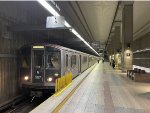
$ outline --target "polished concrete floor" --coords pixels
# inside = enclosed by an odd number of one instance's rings
[[[59,112],[60,113],[150,113],[150,83],[136,83],[128,79],[127,78],[125,73],[121,73],[121,71],[117,70],[113,70],[109,65],[108,63],[99,63],[91,72],[88,76],[75,92],[65,104]]]

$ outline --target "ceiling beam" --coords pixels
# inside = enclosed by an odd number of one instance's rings
[[[108,43],[108,41],[110,37],[113,26],[116,16],[117,15],[120,3],[120,1],[118,1],[117,6],[114,17],[112,22],[110,31],[108,37],[106,44],[105,49],[106,50]]]
[[[82,25],[86,33],[87,33],[89,39],[90,39],[90,41],[94,41],[94,38],[89,33],[86,28],[85,25],[83,23],[79,15],[73,6],[72,4],[70,1],[68,3],[72,9],[76,17],[78,18],[80,23],[81,23],[81,25]],[[76,26],[77,28],[78,26]],[[77,29],[80,30],[80,29]],[[79,7],[78,7],[79,8]],[[80,10],[80,9],[79,9]]]
[[[114,23],[117,22],[122,22],[122,20],[115,20]]]
[[[88,24],[83,13],[79,4],[77,0],[76,3],[79,9],[84,20],[89,31],[94,42],[94,37]]]
[[[69,43],[64,43],[64,46],[74,47],[79,48],[83,48],[81,47],[86,48],[90,48],[88,46],[81,42],[79,43],[75,43],[67,44]]]
[[[52,30],[57,29],[55,30],[59,29],[57,30],[63,29],[61,30],[66,29],[71,29],[67,27],[53,28],[46,28],[46,24],[42,24],[44,25],[20,25],[7,27],[7,30],[10,31],[41,31]]]
[[[45,40],[44,41],[57,44],[64,44],[77,45],[82,45],[80,44],[85,45],[81,40],[77,40],[72,38],[71,39],[65,38],[57,38],[53,37],[55,38],[45,38]]]

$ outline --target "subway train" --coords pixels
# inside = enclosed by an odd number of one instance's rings
[[[55,81],[58,77],[59,78],[69,72],[72,72],[73,77],[71,78],[74,78],[87,69],[96,63],[98,59],[98,57],[85,53],[71,49],[61,46],[53,44],[31,44],[29,45],[23,46],[19,51],[19,71],[21,87],[26,90],[30,90],[31,94],[29,95],[41,95],[38,93],[40,93],[45,90],[51,90],[55,88]]]

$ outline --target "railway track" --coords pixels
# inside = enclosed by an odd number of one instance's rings
[[[0,106],[0,113],[9,113],[9,111],[13,111],[11,110],[16,109],[14,108],[22,103],[28,102],[27,101],[31,98],[26,96],[20,95],[22,96],[18,96],[17,98],[11,100],[3,105]]]
[[[47,96],[44,96],[39,98],[35,97],[33,101],[33,98],[30,97],[22,98],[22,100],[19,99],[19,100],[15,102],[7,103],[10,105],[5,105],[1,107],[0,108],[0,113],[26,113],[30,111],[40,104],[50,96],[51,95]]]
[[[26,100],[19,104],[15,106],[13,106],[9,109],[4,112],[5,113],[17,113],[23,109],[24,109],[26,105],[27,107],[30,103],[29,104],[30,100],[29,98],[28,100]]]

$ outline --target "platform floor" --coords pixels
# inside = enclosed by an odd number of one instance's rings
[[[95,68],[78,88],[75,92],[64,105],[60,110],[59,113],[150,113],[150,83],[136,83],[128,79],[127,80],[126,74],[121,73],[119,70],[114,70],[110,67],[108,63],[99,63]]]
[[[29,112],[32,113],[53,113],[56,107],[57,108],[65,99],[78,85],[84,78],[88,76],[88,73],[92,72],[92,71],[95,67],[97,64],[94,65],[85,71],[77,77],[74,79],[73,80],[71,84],[72,85],[68,85],[70,86],[68,87],[61,93],[57,96],[52,96],[50,97],[34,109],[31,111]]]

